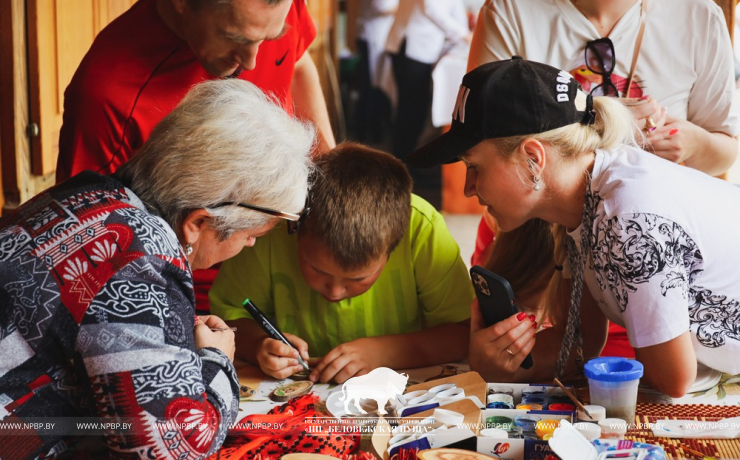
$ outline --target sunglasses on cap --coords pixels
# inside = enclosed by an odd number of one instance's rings
[[[603,77],[603,83],[591,89],[590,94],[593,96],[604,96],[619,97],[619,93],[617,88],[613,82],[611,76],[614,70],[615,64],[615,54],[613,42],[607,37],[587,42],[585,50],[585,61],[587,66],[590,71]]]
[[[287,220],[287,230],[289,235],[296,233],[310,211],[309,200],[307,194],[306,203],[303,210],[298,214],[280,211],[262,207],[239,202],[222,202],[210,207],[213,208],[218,208],[226,206],[236,206],[255,211]]]

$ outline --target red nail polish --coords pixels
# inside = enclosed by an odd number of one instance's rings
[[[671,134],[671,136],[676,134],[680,130],[676,129],[672,129],[669,133],[670,136]]]
[[[526,313],[522,312],[520,312],[516,317],[518,321],[522,321],[527,317]]]
[[[529,315],[529,317],[527,317],[531,320],[529,321],[536,322],[536,317],[532,314],[533,315]]]
[[[647,100],[651,97],[649,96],[643,96],[639,99],[642,100]]]
[[[535,321],[532,327],[534,327],[532,328],[536,330],[538,327],[538,325]]]

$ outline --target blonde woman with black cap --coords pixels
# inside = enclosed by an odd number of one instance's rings
[[[556,267],[565,264],[572,286],[564,302],[548,302],[536,312],[537,318],[549,318],[555,326],[536,334],[530,322],[514,316],[484,329],[477,304],[473,304],[470,355],[471,366],[490,381],[533,381],[573,372],[578,357],[598,355],[606,335],[606,319],[625,326],[638,359],[645,365],[645,379],[657,389],[671,396],[683,395],[695,379],[698,363],[732,374],[740,373],[740,361],[734,358],[740,350],[740,250],[735,229],[740,228],[740,188],[647,153],[636,145],[634,119],[626,108],[613,98],[587,96],[568,73],[540,63],[516,58],[483,65],[464,76],[449,132],[410,155],[409,163],[420,167],[461,160],[467,165],[465,195],[476,196],[505,232],[512,230],[537,217],[554,225]],[[519,369],[519,365],[531,351],[535,364],[530,370]],[[550,285],[553,291],[561,284],[562,270],[556,270]]]

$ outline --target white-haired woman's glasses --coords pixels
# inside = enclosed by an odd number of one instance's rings
[[[239,202],[223,202],[208,207],[217,208],[227,206],[237,206],[281,218],[288,221],[287,226],[288,234],[293,234],[297,232],[305,218],[309,214],[310,210],[309,202],[307,197],[304,209],[298,214],[280,211]]]

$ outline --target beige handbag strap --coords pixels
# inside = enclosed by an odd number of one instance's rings
[[[631,67],[625,92],[624,93],[624,97],[629,97],[630,90],[633,82],[634,76],[644,34],[647,16],[647,6],[648,0],[642,0],[640,19],[640,27],[636,38]]]

